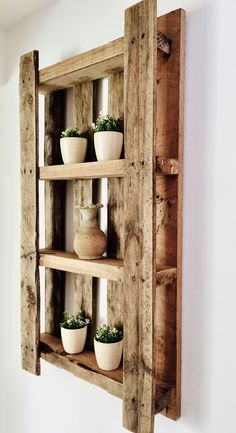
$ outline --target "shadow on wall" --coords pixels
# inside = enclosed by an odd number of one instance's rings
[[[209,282],[208,272],[209,242],[211,222],[214,215],[209,214],[213,211],[208,206],[211,186],[210,182],[212,158],[210,156],[210,143],[213,139],[211,132],[213,128],[215,103],[214,98],[215,57],[217,41],[217,2],[187,14],[186,67],[185,112],[184,203],[183,286],[183,350],[182,381],[183,385],[182,404],[182,415],[188,423],[196,427],[200,432],[210,410],[209,403],[212,385],[211,380],[211,338],[212,334],[211,325],[211,288]]]

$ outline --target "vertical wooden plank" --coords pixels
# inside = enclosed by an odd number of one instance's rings
[[[40,293],[39,280],[38,257],[38,181],[37,177],[38,165],[38,51],[33,51],[22,56],[20,62],[20,130],[21,152],[21,356],[22,368],[34,374],[40,374],[39,346],[40,336]]]
[[[107,236],[108,240],[108,256],[115,258],[124,258],[124,178],[110,178],[108,181],[108,232]],[[107,286],[107,320],[109,324],[114,325],[118,323],[123,323],[123,297],[123,283],[108,281]],[[124,117],[124,72],[119,72],[109,76],[108,81],[109,86],[108,91],[109,98],[108,105],[109,114],[118,117]]]
[[[45,183],[45,242],[46,248],[64,250],[65,246],[65,223],[64,219],[65,205],[65,182],[61,181],[49,181]],[[49,165],[62,164],[62,159],[60,149],[60,136],[61,132],[64,128],[64,118],[65,96],[63,91],[60,91],[45,95],[45,134],[44,161],[45,165]],[[56,336],[60,336],[60,322],[64,308],[65,272],[49,269],[45,269],[45,332]]]
[[[126,10],[125,17],[125,39],[124,43],[125,57],[124,81],[125,95],[125,116],[126,174],[124,187],[125,243],[125,260],[124,264],[125,286],[124,329],[125,333],[124,346],[124,415],[123,419],[124,427],[134,432],[141,433],[152,433],[154,426],[154,408],[155,392],[154,388],[153,331],[153,307],[155,300],[155,276],[156,270],[155,247],[155,208],[154,204],[155,190],[155,150],[156,128],[156,62],[157,44],[156,40],[157,26],[156,0],[145,0]]]
[[[166,287],[157,286],[155,317],[156,372],[157,378],[175,386],[175,391],[173,400],[164,414],[173,419],[178,419],[180,415],[181,391],[181,336],[182,288],[182,200],[183,178],[183,126],[184,104],[184,56],[185,34],[185,12],[180,9],[158,18],[158,30],[171,39],[171,56],[167,59],[158,52],[157,65],[157,95],[158,101],[157,120],[158,124],[156,146],[156,155],[174,158],[178,158],[178,175],[171,177],[158,176],[156,185],[157,195],[157,210],[156,214],[157,226],[156,251],[158,264],[177,266],[177,281]]]
[[[73,94],[74,122],[77,127],[85,134],[88,139],[88,143],[87,160],[93,160],[94,151],[93,148],[92,129],[91,125],[93,121],[93,82],[85,82],[74,85]],[[75,284],[74,291],[74,310],[78,311],[82,309],[91,320],[91,323],[88,330],[87,344],[89,348],[93,348],[93,341],[96,324],[96,301],[95,297],[96,293],[95,288],[95,281],[92,277],[79,275],[75,274],[74,279]],[[95,191],[92,180],[75,180],[73,183],[73,199],[74,231],[75,234],[78,229],[80,216],[79,211],[75,206],[87,204],[93,202],[93,195]]]

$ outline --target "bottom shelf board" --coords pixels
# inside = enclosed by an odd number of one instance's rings
[[[70,372],[76,376],[100,387],[104,389],[117,397],[122,398],[123,387],[122,383],[123,379],[123,371],[121,367],[113,371],[106,371],[99,369],[96,361],[94,352],[86,350],[79,354],[73,355],[68,354],[65,352],[60,339],[49,334],[45,333],[41,335],[41,358],[53,364]]]
[[[79,354],[73,355],[67,354],[64,350],[62,344],[61,339],[46,333],[42,333],[40,338],[41,344],[40,348],[41,352],[41,358],[50,363],[69,372],[78,377],[107,391],[116,397],[123,398],[123,369],[120,367],[113,371],[104,371],[99,368],[96,361],[94,352],[87,350]],[[168,384],[162,382],[156,381],[156,399],[155,412],[158,413],[167,407],[173,396],[173,387]]]

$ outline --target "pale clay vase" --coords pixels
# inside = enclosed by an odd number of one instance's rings
[[[104,206],[101,204],[90,204],[86,206],[77,206],[80,210],[80,221],[79,228],[75,235],[74,240],[74,249],[79,258],[88,260],[95,259],[100,259],[106,250],[107,244],[106,236],[100,228],[98,223],[97,216],[98,209],[102,208]]]
[[[77,329],[68,329],[61,327],[61,332],[62,342],[65,352],[69,353],[70,354],[76,354],[82,352],[84,348],[86,340],[87,334],[87,326],[85,326],[85,327]]]
[[[65,137],[60,139],[60,145],[62,157],[64,164],[82,163],[85,159],[87,148],[87,140],[86,138],[78,137]]]
[[[118,368],[120,364],[122,355],[123,345],[123,340],[120,341],[115,343],[103,343],[99,342],[94,339],[94,346],[96,358],[97,363],[100,369],[108,371],[114,370]]]
[[[123,133],[114,131],[102,131],[94,133],[94,144],[96,155],[98,161],[105,160],[116,160],[120,158],[123,145]]]

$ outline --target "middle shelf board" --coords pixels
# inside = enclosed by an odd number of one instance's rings
[[[119,159],[121,160],[98,161],[73,164],[55,165],[39,167],[39,180],[62,180],[85,179],[108,178],[115,178],[124,177],[126,169],[125,164],[125,159]],[[157,174],[162,175],[174,175],[178,174],[178,160],[174,158],[168,158],[157,156],[156,159],[157,164],[156,169]]]
[[[61,251],[49,249],[40,249],[39,265],[41,266],[52,269],[81,274],[114,281],[123,281],[124,277],[124,265],[122,259],[104,258],[97,260],[83,260],[79,258],[75,252]],[[176,268],[157,264],[156,269],[156,281],[157,285],[167,285],[172,283],[176,278]]]
[[[125,162],[124,158],[119,160],[99,161],[73,164],[55,165],[40,167],[39,172],[39,180],[63,180],[84,179],[101,178],[124,177],[125,169]]]
[[[123,281],[124,271],[123,264],[123,260],[119,259],[105,258],[94,260],[82,260],[73,252],[61,251],[46,249],[40,250],[40,254],[39,265],[48,268],[55,269],[67,272],[77,273],[79,274],[88,275],[99,278],[104,278],[109,280],[118,281]]]
[[[71,355],[65,352],[62,345],[61,339],[52,335],[46,333],[42,333],[40,339],[40,354],[41,358],[50,363],[69,372],[78,377],[105,390],[113,395],[122,399],[123,397],[123,369],[121,365],[117,370],[110,371],[104,371],[99,368],[96,361],[94,352],[87,350],[79,354]],[[156,397],[155,412],[158,413],[167,407],[172,398],[173,388],[172,386],[166,383],[156,380]]]

